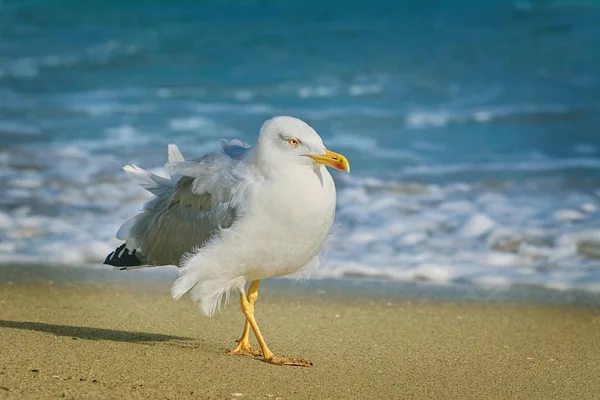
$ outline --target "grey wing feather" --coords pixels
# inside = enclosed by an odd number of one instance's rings
[[[238,139],[234,139],[230,141],[223,139],[221,141],[221,145],[225,153],[234,159],[240,160],[246,153],[251,147],[251,146],[244,142]]]
[[[128,250],[137,250],[138,257],[142,262],[152,265],[178,265],[182,255],[196,248],[201,247],[221,229],[225,229],[231,226],[238,216],[240,206],[239,195],[248,183],[243,155],[250,146],[238,143],[223,145],[224,153],[210,153],[195,161],[185,161],[175,145],[169,145],[169,161],[165,166],[172,175],[182,176],[176,181],[162,178],[156,182],[157,187],[152,187],[146,180],[136,179],[137,182],[146,183],[144,187],[156,195],[144,205],[142,212],[124,224],[116,236],[126,241]]]

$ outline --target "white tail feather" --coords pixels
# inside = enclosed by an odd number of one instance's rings
[[[177,145],[173,144],[169,144],[168,147],[168,163],[166,164],[184,162],[185,160]],[[175,174],[170,172],[171,178],[172,181],[177,182],[182,176],[178,174]]]
[[[172,188],[173,184],[172,180],[161,177],[134,165],[127,165],[122,168],[134,181],[136,183],[153,194],[155,195],[159,195]]]
[[[179,179],[179,176],[171,176],[170,179],[159,176],[134,165],[125,165],[123,168],[128,175],[139,185],[153,194],[158,196],[168,190],[170,190]],[[176,162],[181,162],[185,161],[183,156],[178,147],[174,144],[170,144],[168,147],[168,159],[169,163]]]

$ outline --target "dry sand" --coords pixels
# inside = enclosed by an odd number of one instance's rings
[[[291,290],[265,280],[256,306],[257,318],[269,346],[277,354],[309,358],[314,364],[311,368],[274,366],[251,358],[227,355],[242,329],[243,317],[234,301],[221,316],[210,319],[200,315],[196,305],[189,300],[172,301],[167,280],[119,282],[119,273],[97,276],[91,271],[87,279],[68,279],[75,270],[21,269],[44,279],[20,279],[19,268],[1,268],[0,277],[0,398],[142,398],[173,399],[185,398],[298,399],[401,399],[414,398],[453,399],[600,399],[600,309],[548,305],[406,301],[391,301],[375,296],[330,295],[327,291]]]

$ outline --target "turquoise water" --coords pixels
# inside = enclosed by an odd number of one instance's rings
[[[340,189],[337,223],[318,276],[371,276],[410,281],[469,282],[485,286],[526,284],[600,291],[600,132],[600,7],[594,2],[543,1],[369,2],[165,1],[4,1],[0,5],[0,262],[22,261],[95,264],[114,248],[116,228],[140,207],[147,194],[130,185],[119,166],[129,162],[161,172],[168,143],[177,143],[188,158],[216,148],[219,138],[239,138],[252,144],[264,119],[281,114],[298,116],[315,127],[329,148],[347,155],[353,167],[351,176],[335,174]]]

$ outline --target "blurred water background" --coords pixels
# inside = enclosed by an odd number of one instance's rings
[[[252,144],[264,119],[280,114],[300,117],[316,128],[329,148],[347,155],[352,165],[352,175],[334,174],[339,188],[337,221],[318,277],[371,277],[405,281],[464,282],[485,286],[534,285],[560,290],[572,288],[600,292],[600,3],[592,1],[349,1],[341,3],[317,1],[154,1],[150,0],[56,1],[1,0],[0,5],[0,263],[97,264],[118,244],[114,236],[120,224],[135,214],[148,194],[130,183],[119,167],[128,162],[163,173],[167,143],[177,143],[187,158],[218,148],[218,138],[239,138]]]

